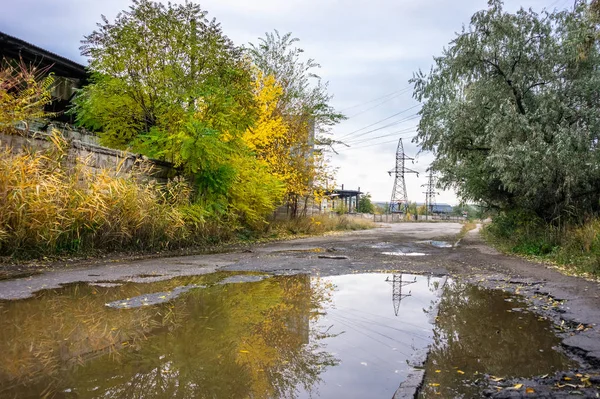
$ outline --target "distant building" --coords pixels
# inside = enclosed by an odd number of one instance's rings
[[[46,111],[54,114],[53,120],[63,122],[72,122],[72,117],[65,114],[77,89],[83,86],[86,82],[88,78],[88,74],[84,66],[66,58],[4,33],[0,31],[0,60],[2,63],[22,60],[26,65],[30,65],[40,69],[48,70],[48,73],[54,73],[55,83],[51,93],[53,98],[52,103],[46,107]]]
[[[432,213],[437,214],[451,214],[453,210],[453,206],[446,204],[434,204],[432,207]]]
[[[324,205],[325,208],[331,210],[335,210],[337,206],[341,205],[343,210],[347,213],[354,213],[358,211],[358,205],[360,201],[360,196],[365,193],[360,191],[360,187],[356,190],[351,190],[345,189],[343,184],[340,189],[329,190],[325,192],[325,197],[327,200]],[[332,204],[329,207],[329,202]]]
[[[430,206],[432,207],[428,210],[428,211],[434,214],[438,214],[447,215],[451,214],[453,210],[453,206],[452,206],[448,204],[441,203],[437,203]],[[418,207],[426,205],[423,203],[417,203]]]

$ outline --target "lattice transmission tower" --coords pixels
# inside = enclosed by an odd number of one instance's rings
[[[405,160],[414,160],[414,158],[408,157],[404,152],[402,139],[400,137],[398,144],[396,154],[396,164],[395,169],[388,171],[390,177],[394,172],[395,178],[391,199],[389,205],[389,213],[405,213],[408,205],[408,201],[405,178],[405,173],[415,173],[418,177],[418,172],[414,170],[405,167]]]
[[[426,208],[426,212],[433,213],[436,202],[436,198],[434,197],[438,194],[435,190],[436,186],[436,178],[433,172],[431,170],[430,173],[427,177],[428,177],[428,183],[421,186],[426,188],[426,191],[423,193],[426,195],[425,204]]]
[[[410,290],[408,293],[402,293],[402,287],[416,282],[416,278],[412,281],[403,281],[403,274],[393,274],[392,279],[386,277],[386,281],[392,283],[392,299],[394,310],[395,315],[398,317],[401,300],[412,295]]]

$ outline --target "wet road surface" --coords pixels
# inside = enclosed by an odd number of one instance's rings
[[[51,397],[61,398],[132,397],[349,397],[467,397],[598,397],[600,342],[597,330],[600,319],[599,284],[563,275],[546,267],[499,254],[482,242],[475,231],[457,243],[457,235],[463,225],[448,223],[407,223],[385,225],[378,229],[260,245],[243,252],[146,260],[54,271],[21,279],[0,281],[0,398]]]

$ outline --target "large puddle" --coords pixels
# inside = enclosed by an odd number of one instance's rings
[[[568,368],[567,358],[553,348],[560,342],[552,333],[550,323],[520,309],[525,306],[504,293],[456,283],[448,279],[402,274],[356,274],[315,279],[306,275],[272,276],[249,274],[218,273],[211,275],[178,278],[146,284],[132,283],[99,286],[83,283],[41,292],[26,300],[0,302],[0,398],[262,398],[299,397],[390,398],[414,367],[422,367],[421,360],[429,347],[431,352],[425,363],[425,380],[422,397],[479,397],[481,374],[528,377]]]

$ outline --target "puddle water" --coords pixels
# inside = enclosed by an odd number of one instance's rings
[[[429,244],[435,247],[442,248],[451,248],[454,246],[448,242],[442,241],[431,240],[430,242],[429,240]]]
[[[335,398],[391,397],[429,346],[433,349],[425,364],[426,379],[423,397],[476,397],[475,372],[500,376],[541,374],[568,367],[565,357],[551,348],[559,343],[549,330],[550,324],[527,312],[506,312],[523,304],[501,292],[484,290],[441,278],[396,274],[356,274],[315,279],[305,275],[266,277],[260,274],[218,273],[210,275],[177,278],[147,284],[128,282],[118,286],[73,284],[60,289],[39,292],[29,299],[0,302],[0,398],[173,398],[249,398],[312,397]],[[128,306],[109,306],[125,302]],[[440,311],[436,319],[437,303]]]
[[[452,248],[455,246],[451,243],[446,241],[432,240],[426,240],[424,241],[417,241],[418,244],[427,244],[433,246],[437,248]]]
[[[522,377],[531,377],[568,369],[571,364],[563,354],[556,350],[561,341],[553,334],[551,323],[527,311],[516,311],[519,307],[524,310],[527,306],[516,297],[501,291],[480,288],[472,285],[449,282],[443,291],[436,322],[434,338],[425,368],[425,378],[420,398],[468,398],[481,397],[481,386],[476,385],[485,373],[499,378]]]
[[[407,252],[399,251],[397,252],[382,252],[383,255],[394,256],[402,256],[411,257],[424,256],[428,255],[426,253],[414,252]]]

